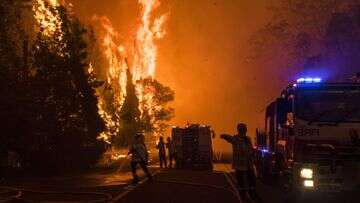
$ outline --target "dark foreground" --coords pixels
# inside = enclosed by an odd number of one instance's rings
[[[151,182],[144,178],[142,173],[142,181],[136,186],[131,185],[131,173],[127,171],[110,171],[96,172],[78,176],[59,177],[49,178],[23,178],[19,177],[8,178],[1,182],[0,187],[0,202],[95,202],[119,202],[140,203],[144,202],[148,203],[152,202],[157,203],[198,203],[202,202],[213,203],[234,203],[242,202],[235,188],[236,182],[231,170],[230,164],[216,164],[213,171],[181,170],[166,169],[160,170],[156,166],[152,166],[151,170],[154,175],[154,180]],[[283,195],[280,184],[265,184],[258,182],[257,190],[262,202],[276,203],[281,202]],[[354,203],[359,201],[359,194],[349,194],[345,196],[331,195],[323,195],[306,201],[307,203],[314,202],[329,202]]]
[[[153,182],[148,182],[139,186],[132,191],[118,199],[117,202],[149,202],[166,203],[203,202],[214,203],[221,202],[234,203],[239,202],[236,194],[229,183],[224,173],[220,172],[189,171],[184,170],[178,171],[165,171],[155,177]]]
[[[223,171],[201,171],[181,170],[165,169],[160,171],[158,167],[154,166],[149,169],[154,175],[154,180],[150,183],[139,170],[142,180],[139,184],[135,186],[131,184],[132,177],[130,172],[126,171],[117,171],[95,172],[78,176],[46,177],[48,178],[28,177],[8,177],[0,183],[0,202],[133,202],[155,202],[159,203],[164,202],[226,202],[230,203],[239,201],[233,188],[229,177]]]

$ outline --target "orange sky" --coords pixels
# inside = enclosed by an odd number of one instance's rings
[[[169,86],[176,91],[176,99],[173,105],[176,110],[176,116],[171,123],[175,125],[184,125],[188,122],[210,124],[218,134],[226,132],[234,133],[236,124],[240,121],[248,123],[251,137],[255,128],[262,120],[260,115],[266,104],[280,92],[280,84],[273,81],[260,82],[269,77],[270,70],[244,62],[249,50],[248,39],[252,33],[266,22],[270,15],[266,8],[266,0],[161,0],[162,6],[156,12],[169,12],[169,17],[165,27],[167,31],[166,37],[157,43],[159,48],[158,65],[155,77],[164,84]],[[123,37],[126,38],[134,34],[138,20],[139,8],[136,0],[73,0],[76,12],[84,19],[95,14],[108,16]],[[214,140],[218,148],[229,150],[229,146],[218,140]]]

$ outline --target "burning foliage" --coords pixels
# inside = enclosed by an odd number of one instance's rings
[[[152,12],[161,4],[156,0],[139,1],[142,15],[138,30],[135,34],[135,42],[133,47],[126,47],[120,43],[119,36],[107,17],[94,17],[93,22],[100,24],[100,29],[86,28],[72,13],[71,6],[60,0],[42,0],[20,1],[5,0],[0,2],[0,47],[1,75],[0,94],[5,98],[0,101],[0,121],[4,126],[4,132],[0,137],[2,151],[14,151],[20,155],[21,163],[57,169],[87,166],[94,163],[104,151],[105,147],[103,140],[110,144],[111,159],[119,159],[115,152],[119,147],[126,146],[131,142],[135,133],[142,130],[152,136],[164,131],[174,112],[168,105],[174,98],[174,91],[155,80],[157,49],[155,41],[163,37],[162,25],[166,18],[166,14],[152,21]]]
[[[140,0],[139,4],[141,7],[141,16],[139,26],[136,33],[128,39],[134,38],[134,43],[130,43],[126,40],[121,40],[120,35],[112,25],[111,21],[106,17],[93,16],[92,21],[98,37],[98,48],[94,48],[89,52],[96,52],[101,51],[99,60],[99,54],[92,54],[94,56],[95,71],[99,79],[104,81],[104,86],[97,89],[99,113],[106,123],[106,130],[98,137],[117,147],[127,146],[132,140],[132,136],[138,131],[142,131],[155,136],[159,133],[163,133],[167,127],[166,122],[170,120],[173,115],[173,109],[167,105],[174,99],[174,93],[171,89],[160,84],[155,78],[157,51],[156,40],[161,39],[165,33],[161,28],[166,19],[166,14],[152,20],[152,13],[161,3],[156,0],[150,0],[146,1]],[[132,44],[130,47],[123,44]]]
[[[1,23],[1,47],[0,52],[2,76],[0,94],[4,96],[0,103],[0,122],[5,126],[1,137],[2,151],[14,151],[18,153],[21,164],[44,168],[48,171],[66,168],[74,168],[85,167],[96,162],[102,153],[104,148],[103,144],[97,140],[97,136],[104,128],[103,122],[98,113],[97,102],[95,95],[95,90],[90,84],[90,75],[86,72],[88,61],[86,50],[86,43],[84,39],[87,31],[77,19],[68,14],[66,8],[56,1],[40,0],[32,1],[32,7],[28,7],[9,0],[0,2]],[[24,21],[31,18],[32,25],[26,27]],[[15,37],[11,33],[21,33],[23,39]],[[14,22],[16,26],[12,26],[10,22]],[[13,14],[12,10],[18,12]]]

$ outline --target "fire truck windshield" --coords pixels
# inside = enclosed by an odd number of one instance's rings
[[[318,122],[333,122],[337,123],[344,122],[360,122],[360,90],[304,90],[298,92],[296,98],[296,111],[297,117],[304,120],[309,121],[309,123]]]

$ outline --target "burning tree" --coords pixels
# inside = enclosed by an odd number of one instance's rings
[[[13,92],[1,88],[1,94],[12,100],[13,106],[21,109],[22,114],[15,108],[9,108],[9,101],[1,101],[1,109],[10,109],[6,111],[1,111],[1,120],[5,121],[11,116],[9,132],[3,139],[11,141],[6,150],[14,150],[21,154],[22,161],[35,165],[45,165],[48,170],[50,166],[57,168],[86,166],[95,162],[102,152],[102,144],[95,138],[103,130],[104,126],[101,118],[98,114],[97,101],[94,88],[90,85],[90,76],[86,70],[89,64],[86,51],[86,45],[84,38],[86,31],[79,21],[68,14],[66,9],[55,0],[50,1],[44,0],[34,0],[30,12],[34,17],[33,23],[37,24],[35,31],[28,28],[27,33],[36,33],[34,38],[29,39],[29,43],[33,51],[25,50],[23,55],[17,55],[21,58],[28,58],[24,64],[20,65],[13,64],[9,58],[1,57],[3,64],[10,64],[5,73],[6,78],[11,76],[13,83]],[[5,1],[0,8],[5,10],[17,5]],[[10,51],[16,47],[16,43],[1,49],[2,54]],[[15,40],[12,35],[5,35],[0,39],[11,41]],[[3,27],[7,27],[9,21],[5,21]],[[8,17],[9,13],[1,13]],[[22,126],[19,131],[17,126]]]
[[[157,53],[157,48],[155,41],[162,38],[165,35],[162,29],[162,25],[166,19],[167,15],[163,15],[157,18],[152,21],[152,11],[160,5],[159,0],[147,1],[140,0],[138,1],[142,8],[141,13],[141,22],[134,37],[136,42],[129,46],[122,45],[124,41],[120,39],[119,35],[107,17],[103,17],[93,16],[93,22],[98,38],[98,45],[91,49],[94,57],[94,69],[97,74],[99,79],[104,81],[103,87],[98,88],[97,93],[99,97],[99,113],[106,122],[106,129],[99,137],[116,147],[124,147],[128,145],[137,131],[145,132],[150,135],[155,135],[164,131],[167,126],[166,123],[173,117],[173,109],[167,105],[174,99],[174,92],[169,88],[164,86],[154,79],[155,77]],[[94,54],[99,50],[103,50],[102,54]]]
[[[138,81],[138,85],[142,86],[145,95],[149,94],[153,95],[152,100],[151,106],[146,106],[146,109],[141,117],[141,121],[142,129],[146,132],[153,132],[159,135],[163,134],[169,126],[168,125],[168,121],[170,121],[174,115],[174,109],[168,104],[173,101],[175,93],[169,87],[165,86],[156,80],[151,78],[147,78]],[[153,115],[149,115],[148,112],[152,112]],[[147,108],[152,108],[148,110]]]
[[[32,102],[30,94],[27,60],[27,37],[24,30],[24,23],[21,18],[24,13],[22,12],[23,8],[18,4],[10,0],[5,0],[0,2],[0,92],[1,96],[0,105],[0,121],[2,125],[0,139],[0,153],[12,150],[16,150],[23,144],[20,140],[24,140],[24,136],[30,127],[26,119],[29,115],[28,107],[31,106]]]
[[[136,94],[135,86],[132,81],[133,80],[127,80],[126,91],[127,93],[125,97],[123,105],[121,107],[120,112],[120,116],[122,123],[122,127],[118,136],[113,137],[115,147],[116,146],[128,146],[133,140],[134,136],[137,132],[141,130],[139,125],[140,121],[140,117],[141,113],[139,109],[139,102],[138,98]],[[128,71],[127,69],[127,78],[132,78],[132,76],[129,69]]]
[[[5,126],[1,139],[2,148],[6,151],[13,150],[19,153],[23,161],[35,165],[53,166],[58,168],[92,164],[104,149],[102,139],[116,147],[128,146],[136,132],[143,131],[149,134],[156,134],[164,131],[168,120],[173,116],[173,110],[168,105],[174,98],[174,91],[155,80],[157,49],[154,41],[164,36],[160,26],[166,20],[166,15],[150,20],[152,11],[159,6],[159,1],[138,1],[142,8],[142,16],[134,46],[125,48],[117,39],[118,34],[107,18],[100,18],[103,32],[99,34],[98,40],[92,28],[86,29],[73,15],[68,8],[57,0],[38,0],[26,1],[26,7],[18,1],[6,0],[0,2],[0,22],[1,82],[0,93],[4,99],[0,101],[0,119]]]

